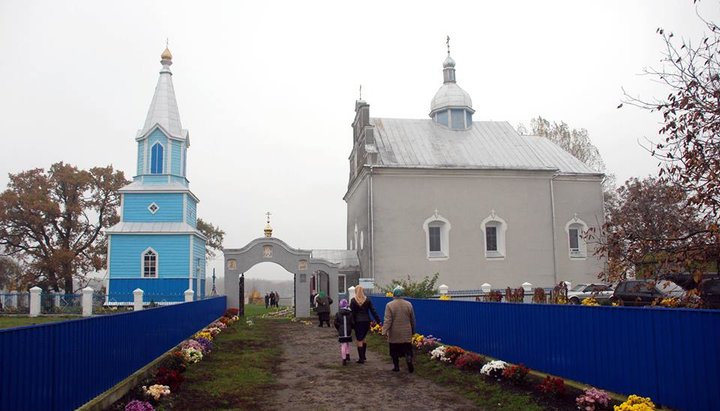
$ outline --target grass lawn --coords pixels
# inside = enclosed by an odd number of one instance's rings
[[[268,396],[268,391],[275,381],[273,375],[274,368],[281,353],[279,340],[274,336],[272,324],[279,321],[254,317],[273,311],[257,305],[245,305],[246,316],[231,327],[222,332],[214,342],[214,352],[199,363],[190,366],[184,374],[185,381],[173,401],[172,409],[246,410],[259,408]],[[245,321],[253,317],[254,326],[249,326]]]
[[[519,410],[530,411],[541,411],[549,409],[536,403],[533,399],[532,395],[519,389],[515,390],[506,385],[487,380],[485,376],[462,371],[437,361],[431,361],[429,354],[421,354],[416,351],[415,362],[415,372],[419,375],[446,387],[451,387],[459,394],[464,396],[474,402],[477,406],[487,410],[500,410],[515,411]],[[370,334],[367,340],[369,348],[388,356],[388,346],[385,339],[375,334]],[[401,360],[401,367],[404,367],[404,361]]]
[[[41,316],[37,317],[21,316],[0,316],[0,329],[16,327],[33,325],[52,322],[56,322],[82,318],[79,316]]]

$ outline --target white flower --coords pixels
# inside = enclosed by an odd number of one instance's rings
[[[486,375],[490,376],[493,371],[504,370],[507,365],[507,363],[503,361],[497,360],[493,361],[491,361],[487,363],[482,367],[480,372],[485,375]]]
[[[446,346],[442,345],[436,348],[430,352],[431,357],[432,359],[441,360],[441,361],[446,360],[445,357]]]

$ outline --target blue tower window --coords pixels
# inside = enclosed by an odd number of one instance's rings
[[[157,276],[158,261],[157,254],[151,249],[147,249],[143,254],[143,278],[156,278]]]
[[[152,146],[151,153],[151,174],[163,174],[163,155],[164,147],[159,143],[157,143]]]

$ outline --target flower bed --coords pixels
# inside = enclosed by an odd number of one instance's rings
[[[510,390],[520,390],[531,394],[536,403],[548,409],[578,409],[588,411],[610,410],[614,404],[614,411],[636,410],[643,411],[650,411],[655,410],[655,406],[649,398],[644,398],[632,395],[623,403],[613,402],[609,394],[602,390],[590,387],[584,390],[567,386],[562,378],[547,375],[543,380],[535,374],[531,376],[528,368],[522,364],[510,364],[500,360],[488,360],[482,355],[465,350],[460,347],[442,344],[440,338],[415,334],[412,339],[412,344],[420,356],[424,355],[431,361],[435,361],[461,370],[465,372],[483,375],[488,383],[498,383]],[[378,335],[382,332],[382,324],[372,323],[371,332]],[[591,300],[585,305],[593,305]]]
[[[153,411],[159,406],[171,408],[172,400],[172,394],[178,392],[181,388],[184,378],[182,374],[188,367],[201,361],[213,351],[213,339],[224,330],[239,320],[236,310],[228,309],[222,317],[180,344],[168,357],[164,359],[146,383],[132,390],[111,408],[115,410],[134,411]]]

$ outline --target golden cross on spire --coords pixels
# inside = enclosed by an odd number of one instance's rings
[[[447,36],[446,41],[448,56],[450,55],[450,38],[448,34]]]

